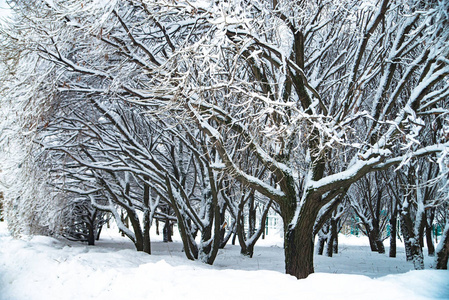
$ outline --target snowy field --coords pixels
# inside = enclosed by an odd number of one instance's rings
[[[340,236],[340,253],[332,258],[315,256],[315,273],[303,281],[284,274],[282,242],[279,236],[259,241],[252,259],[240,255],[238,246],[229,245],[219,252],[215,266],[209,266],[185,259],[179,242],[169,243],[160,242],[161,237],[153,235],[152,256],[136,252],[130,242],[112,230],[105,231],[97,245],[92,246],[40,236],[18,240],[12,239],[7,232],[5,223],[0,223],[0,300],[105,299],[135,300],[140,299],[336,299],[449,299],[449,271],[429,270],[434,260],[425,256],[427,271],[412,271],[412,264],[405,262],[403,246],[398,248],[398,258],[392,259],[387,256],[370,252],[366,238]]]

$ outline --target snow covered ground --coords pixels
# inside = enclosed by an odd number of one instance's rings
[[[0,222],[0,300],[69,299],[178,299],[374,299],[449,299],[449,271],[432,270],[412,271],[412,264],[405,262],[403,246],[398,248],[398,256],[395,260],[387,256],[370,252],[366,238],[340,237],[340,253],[332,258],[315,256],[316,272],[303,281],[284,274],[282,242],[280,237],[272,237],[260,241],[252,259],[240,255],[238,246],[229,245],[219,252],[215,266],[209,266],[185,259],[179,242],[167,243],[160,242],[161,237],[153,235],[153,256],[136,252],[130,242],[112,230],[105,231],[97,245],[92,246],[41,236],[16,240],[9,236],[4,223]],[[426,267],[430,268],[434,259],[426,257]]]

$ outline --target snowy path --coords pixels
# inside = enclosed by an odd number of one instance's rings
[[[256,250],[255,256],[252,260],[238,255],[238,247],[228,247],[220,252],[215,266],[207,266],[203,264],[186,260],[182,255],[179,243],[166,244],[158,242],[153,243],[153,255],[148,255],[134,251],[127,240],[108,232],[103,235],[103,240],[94,247],[40,236],[27,240],[14,240],[6,232],[4,224],[0,224],[0,300],[69,299],[153,299],[161,297],[167,299],[283,299],[290,297],[306,299],[449,299],[449,271],[439,271],[431,270],[406,272],[412,267],[401,258],[391,259],[383,255],[373,255],[364,245],[356,245],[350,240],[341,242],[341,253],[334,258],[316,257],[316,273],[305,280],[299,280],[281,273],[283,266],[282,248],[279,247],[279,241],[264,240]],[[382,276],[388,273],[407,273]],[[365,274],[354,275],[349,273]]]

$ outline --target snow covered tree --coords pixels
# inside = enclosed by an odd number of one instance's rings
[[[416,158],[443,151],[449,144],[447,140],[424,144],[417,137],[435,121],[444,119],[447,111],[449,38],[447,12],[449,4],[446,0],[437,2],[383,0],[375,1],[350,0],[340,1],[266,1],[262,0],[202,1],[95,1],[29,1],[15,0],[18,26],[8,31],[11,46],[16,39],[24,47],[49,63],[54,74],[50,90],[56,90],[59,95],[76,95],[78,99],[108,99],[146,108],[151,115],[167,114],[184,126],[196,126],[204,135],[194,143],[204,156],[193,158],[196,165],[203,163],[204,183],[209,184],[215,219],[214,232],[221,230],[217,181],[217,175],[225,173],[278,206],[284,224],[286,273],[303,279],[313,272],[313,229],[320,210],[333,200],[345,194],[352,185],[368,173],[385,169],[393,165],[406,166]],[[183,186],[172,176],[166,176],[166,187],[170,196],[179,196]],[[136,147],[129,153],[135,160],[120,159],[120,164],[141,164],[142,148]],[[149,171],[145,176],[155,174],[161,170],[142,164]],[[245,157],[251,157],[252,163],[245,163]],[[173,203],[183,203],[180,198]]]
[[[392,165],[407,165],[413,158],[442,151],[448,143],[422,144],[416,139],[420,131],[447,110],[445,98],[448,92],[447,73],[448,37],[446,12],[448,4],[444,2],[425,4],[421,2],[379,1],[374,5],[364,1],[329,2],[253,1],[232,1],[219,4],[216,24],[204,36],[213,36],[208,40],[201,40],[180,52],[164,66],[166,86],[158,86],[153,95],[155,99],[172,97],[172,106],[197,122],[198,127],[210,137],[211,142],[220,154],[224,171],[278,204],[285,226],[285,248],[286,272],[302,279],[313,272],[313,226],[320,209],[334,198],[346,192],[349,186],[370,172],[385,169]],[[242,149],[249,150],[270,173],[264,178],[255,177],[239,161],[238,152]],[[192,14],[208,17],[212,11],[195,10]]]
[[[265,223],[270,209],[272,205],[272,201],[258,195],[255,190],[249,189],[233,181],[229,181],[224,189],[222,189],[222,197],[229,207],[229,211],[234,223],[231,226],[232,229],[235,225],[235,234],[237,235],[239,244],[241,248],[241,254],[252,257],[254,253],[254,246],[265,230]],[[257,212],[260,211],[258,219],[257,217]],[[232,234],[233,230],[228,233]],[[255,223],[259,220],[259,224]]]
[[[75,94],[58,95],[60,103],[53,114],[44,125],[39,128],[36,140],[49,155],[48,159],[53,163],[52,172],[53,179],[52,184],[60,190],[72,196],[76,208],[80,198],[89,200],[94,208],[109,212],[113,215],[121,231],[125,233],[135,244],[138,250],[150,253],[150,243],[149,230],[159,202],[160,197],[155,197],[154,189],[149,182],[149,172],[146,173],[135,167],[142,155],[148,154],[150,150],[155,144],[156,137],[152,136],[152,127],[139,111],[129,106],[118,103],[114,105],[103,98],[95,97],[91,100],[80,98]],[[131,224],[132,230],[123,224],[121,217],[121,210],[125,211]],[[141,219],[138,212],[143,212]],[[143,131],[145,135],[138,135]],[[140,148],[135,150],[136,144]]]
[[[51,77],[53,69],[47,62],[34,55],[28,55],[32,52],[26,42],[17,40],[5,33],[9,25],[3,24],[1,29],[0,66],[1,71],[0,106],[0,189],[3,195],[3,216],[8,222],[8,226],[13,236],[19,236],[23,234],[47,234],[58,233],[61,223],[59,212],[63,206],[60,195],[56,192],[48,188],[46,183],[48,179],[48,164],[44,162],[37,167],[36,165],[40,152],[33,143],[36,129],[40,121],[51,112],[51,97],[54,90],[54,82]]]
[[[64,222],[64,228],[62,231],[63,236],[70,240],[87,242],[90,245],[95,245],[95,240],[99,239],[102,227],[109,220],[107,217],[105,212],[99,210],[92,206],[90,199],[79,199],[77,202],[73,201],[70,204],[63,212]]]
[[[339,197],[344,199],[340,201],[342,199],[336,199],[325,206],[321,210],[317,219],[315,223],[314,230],[314,234],[318,236],[318,247],[316,252],[319,256],[323,254],[325,244],[327,245],[326,254],[328,257],[332,257],[334,253],[338,253],[338,234],[340,231],[344,222],[348,215],[348,205],[346,200],[345,202],[343,195]],[[321,226],[321,229],[318,228]]]
[[[361,231],[369,238],[371,250],[381,253],[385,253],[385,248],[382,241],[387,237],[382,236],[384,231],[385,231],[388,219],[387,211],[390,198],[386,198],[386,187],[385,178],[382,178],[380,173],[369,174],[354,184],[350,193],[350,198],[351,206],[356,215],[361,219]]]

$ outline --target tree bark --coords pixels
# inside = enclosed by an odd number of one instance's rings
[[[170,220],[167,218],[164,223],[163,232],[163,242],[173,242],[172,238],[172,234],[171,229]]]
[[[87,241],[88,239],[88,245],[92,245],[91,246],[95,245],[95,231],[97,214],[97,210],[95,208],[94,211],[91,215],[90,211],[88,212],[87,219],[88,236]]]
[[[273,201],[271,200],[265,207],[261,217],[259,226],[256,231],[255,224],[254,227],[254,231],[252,235],[247,234],[245,240],[244,225],[244,218],[240,210],[238,214],[238,219],[237,230],[239,239],[239,243],[241,247],[241,254],[248,256],[251,258],[253,257],[254,247],[256,243],[264,232],[265,230],[265,225],[269,210]],[[253,215],[254,219],[256,218],[256,215]]]
[[[221,249],[223,249],[229,241],[234,234],[235,237],[236,228],[236,224],[237,223],[233,222],[230,227],[231,227],[227,234],[223,225],[222,232],[219,234],[222,236],[219,247]]]
[[[300,279],[307,278],[310,274],[314,273],[314,264],[313,260],[314,248],[314,244],[313,229],[320,207],[318,199],[314,199],[309,196],[304,202],[298,217],[298,221],[292,227],[291,220],[284,220],[284,224],[285,239],[284,243],[285,261],[286,273],[294,276]]]
[[[390,217],[390,242],[389,257],[396,257],[397,248],[396,245],[397,225],[397,208],[396,210],[395,208]]]
[[[338,236],[337,227],[337,220],[336,220],[333,218],[331,218],[330,221],[330,225],[328,242],[327,249],[327,255],[328,257],[332,257],[334,252],[334,243],[337,243],[337,234]]]
[[[207,259],[206,263],[212,265],[214,262],[218,253],[221,237],[221,230],[223,225],[221,222],[221,211],[219,202],[218,197],[218,192],[217,188],[215,184],[215,180],[213,171],[210,167],[208,168],[210,187],[211,185],[212,199],[213,214],[214,222],[214,226],[213,230],[214,236],[211,245],[211,249]]]
[[[220,210],[220,224],[223,224],[220,231],[220,238],[219,249],[223,249],[229,240],[232,233],[234,229],[234,223],[229,227],[231,227],[228,233],[226,235],[226,231],[227,223],[225,217],[226,212],[228,204],[225,202],[222,206]]]
[[[326,239],[320,236],[319,236],[318,240],[318,244],[317,253],[319,255],[323,255],[325,242],[326,242]]]
[[[94,230],[95,232],[93,224],[87,224],[88,230],[88,245],[95,245],[95,235]]]
[[[198,248],[191,234],[183,213],[179,207],[178,208],[177,202],[175,198],[172,185],[169,177],[166,177],[166,181],[168,190],[168,194],[177,218],[178,222],[178,226],[186,256],[189,260],[193,260],[198,259]]]
[[[383,254],[385,253],[385,248],[383,243],[380,237],[378,236],[377,235],[376,244],[378,251],[378,253]]]
[[[442,236],[436,252],[436,269],[442,269],[447,270],[448,266],[449,254],[449,222],[447,222]]]
[[[401,230],[404,242],[404,243],[406,258],[407,261],[412,261],[412,256],[411,247],[408,230],[407,229],[404,223],[402,215],[402,213],[400,218],[401,224]]]
[[[236,232],[238,240],[240,247],[240,252],[241,254],[246,256],[250,256],[247,245],[246,244],[245,238],[244,221],[243,210],[241,209],[240,208],[237,217],[237,227]],[[243,205],[239,205],[242,206],[243,208]]]
[[[102,224],[101,227],[100,225],[96,234],[95,239],[96,240],[98,241],[100,238],[100,236],[103,226]]]
[[[432,237],[432,226],[426,226],[426,243],[428,250],[428,256],[432,257],[435,256],[435,248]]]
[[[145,182],[149,181],[149,177],[145,176],[144,177],[144,192],[143,197],[144,209],[143,214],[144,212],[143,221],[143,252],[150,254],[151,254],[151,250],[150,229],[151,225],[150,214],[150,188],[148,184]]]
[[[319,231],[317,235],[318,235],[318,243],[317,254],[319,255],[323,255],[324,249],[325,244],[328,239],[328,225],[326,222],[321,229]]]
[[[256,230],[256,215],[255,198],[253,193],[250,197],[249,202],[248,224],[247,240],[248,239],[254,235]]]
[[[422,249],[419,241],[419,237],[415,233],[413,229],[413,222],[411,219],[409,212],[404,210],[401,214],[401,226],[403,234],[404,241],[406,253],[406,257],[407,261],[412,261],[416,270],[420,270],[424,269],[424,261]]]
[[[432,256],[431,257],[435,256],[435,248],[432,237],[432,225],[434,218],[435,209],[430,209],[430,210],[426,212],[427,218],[426,217],[425,227],[426,243],[428,250],[428,256]]]
[[[412,259],[414,266],[415,270],[423,270],[424,268],[424,261],[422,249],[420,244],[419,241],[414,240],[410,242],[412,243],[411,244]]]
[[[369,241],[371,251],[373,252],[377,252],[378,251],[375,239],[375,235],[373,231],[367,229],[367,233]]]
[[[137,251],[144,251],[144,239],[143,234],[138,217],[135,212],[131,210],[127,210],[127,217],[128,217],[132,227],[135,235],[135,239],[134,243]]]
[[[4,221],[3,212],[3,195],[1,191],[0,193],[0,221]]]
[[[338,232],[334,239],[333,244],[333,252],[334,254],[338,254],[339,249],[338,234]]]

